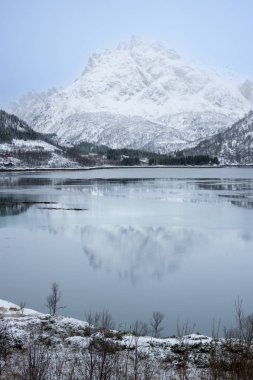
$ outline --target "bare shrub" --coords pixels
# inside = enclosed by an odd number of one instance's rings
[[[235,303],[235,309],[236,327],[229,329],[224,328],[224,339],[219,343],[214,345],[212,349],[212,353],[210,357],[210,373],[213,378],[218,379],[238,379],[251,380],[253,372],[253,315],[245,316],[242,305],[242,302],[239,298]]]
[[[83,380],[83,378],[80,372],[80,365],[81,367],[80,358],[78,355],[73,355],[73,356],[68,353],[69,354],[56,353],[54,357],[51,373],[53,374],[53,379],[56,380]]]
[[[148,328],[147,323],[139,320],[138,320],[131,326],[130,331],[132,335],[134,348],[133,355],[133,379],[136,380],[140,377],[140,364],[141,356],[139,352],[139,346],[138,348],[139,338],[142,336],[146,335],[148,331]]]
[[[31,333],[28,340],[26,344],[26,351],[22,356],[18,366],[18,372],[21,379],[26,380],[46,380],[44,379],[50,380],[51,376],[51,361],[50,354],[48,348],[39,341],[38,337],[36,337],[34,333]]]
[[[119,371],[119,357],[122,350],[121,346],[118,343],[106,338],[102,335],[98,337],[94,335],[90,340],[88,347],[82,351],[82,362],[80,366],[81,379],[88,379],[92,380],[99,379],[107,380],[114,379],[118,378],[117,374]]]
[[[189,337],[193,332],[195,328],[195,324],[191,325],[187,322],[182,324],[180,324],[178,319],[177,324],[178,344],[172,347],[172,351],[176,354],[177,354],[178,360],[177,367],[177,371],[180,379],[187,379],[187,369],[189,362],[189,356],[191,349],[191,348],[188,342]]]
[[[11,355],[13,347],[12,346],[12,336],[9,327],[8,323],[6,320],[2,319],[1,321],[0,319],[0,377],[8,364],[8,361]]]
[[[93,313],[91,311],[86,315],[86,319],[88,323],[88,325],[86,329],[87,335],[91,335],[92,332],[96,330],[103,331],[103,332],[107,331],[114,329],[115,325],[112,316],[109,311],[106,309],[101,312],[97,312]]]

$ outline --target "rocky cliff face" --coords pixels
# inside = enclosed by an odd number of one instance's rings
[[[219,133],[212,137],[201,142],[194,148],[184,151],[184,153],[189,154],[206,154],[216,156],[218,157],[221,163],[236,164],[253,164],[253,112],[251,111],[243,118],[224,131]]]

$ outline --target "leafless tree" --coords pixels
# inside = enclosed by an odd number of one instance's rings
[[[164,314],[160,313],[162,312],[154,311],[152,315],[152,319],[150,320],[150,324],[152,329],[152,333],[154,337],[159,337],[161,332],[163,329],[163,327],[161,327],[161,324],[164,318]]]
[[[50,315],[54,316],[56,315],[58,310],[66,307],[64,306],[59,306],[59,302],[61,298],[61,291],[59,290],[59,286],[58,284],[54,282],[52,285],[51,290],[53,291],[47,297],[47,301],[46,306],[49,310]]]

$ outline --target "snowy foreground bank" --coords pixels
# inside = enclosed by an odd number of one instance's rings
[[[35,380],[60,379],[64,380],[99,379],[206,379],[238,378],[236,377],[214,377],[210,371],[210,365],[212,358],[220,348],[223,342],[198,334],[192,334],[184,336],[162,339],[139,335],[137,323],[131,333],[123,332],[102,328],[96,328],[90,324],[76,319],[59,316],[52,316],[21,307],[0,299],[0,379],[31,379]]]

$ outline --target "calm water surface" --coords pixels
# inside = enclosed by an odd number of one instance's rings
[[[62,292],[62,303],[67,306],[63,313],[83,319],[90,309],[96,311],[108,307],[117,324],[131,323],[137,319],[149,321],[152,311],[157,310],[165,313],[164,334],[175,334],[177,321],[197,324],[195,329],[207,334],[211,334],[213,319],[228,327],[234,322],[234,301],[238,296],[242,298],[246,313],[253,313],[253,170],[236,168],[212,169],[151,169],[112,169],[91,171],[24,173],[0,173],[0,297],[18,303],[26,301],[27,306],[45,312],[45,300],[54,281],[60,284]]]

